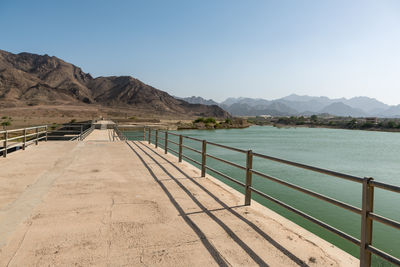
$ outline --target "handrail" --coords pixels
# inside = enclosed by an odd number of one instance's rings
[[[247,186],[243,183],[223,173],[216,170],[215,169],[208,166],[206,166],[206,170],[207,169],[227,179],[243,187]]]
[[[262,177],[278,183],[286,186],[296,190],[312,196],[330,203],[348,210],[358,214],[361,214],[361,209],[340,201],[334,199],[315,192],[310,190],[293,184],[274,177],[272,176],[266,175],[260,172],[253,170],[251,170],[252,173]]]
[[[184,138],[196,141],[202,142],[203,140],[200,139],[187,136],[181,136]]]
[[[247,151],[242,149],[236,148],[231,147],[215,143],[211,142],[208,142],[207,140],[207,144],[213,145],[219,147],[224,148],[226,149],[235,151],[243,153],[247,153]]]
[[[398,193],[400,193],[400,187],[398,186],[376,181],[371,178],[363,178],[330,170],[299,163],[245,150],[207,141],[192,137],[162,130],[155,129],[155,146],[162,145],[165,152],[171,151],[178,155],[180,163],[183,158],[200,166],[202,170],[202,177],[204,177],[206,169],[245,188],[245,205],[250,205],[251,193],[253,192],[318,225],[328,230],[360,247],[360,266],[371,266],[371,253],[400,266],[400,259],[395,257],[372,246],[372,222],[376,221],[392,227],[396,229],[400,229],[400,222],[384,217],[373,212],[373,195],[374,187]],[[253,157],[257,157],[308,170],[344,179],[362,184],[362,209],[327,196],[285,181],[253,169],[252,165]],[[361,215],[361,238],[358,239],[287,204],[257,189],[252,186],[252,176],[253,174],[314,197],[339,207],[355,213]],[[207,165],[206,158],[211,158],[246,171],[246,182],[243,183]],[[206,148],[207,144],[247,155],[246,166],[243,166],[207,153]],[[197,141],[202,143],[202,150],[200,151],[183,144],[183,139],[187,139]],[[202,155],[201,163],[183,154],[182,147]],[[169,140],[168,135],[179,136],[179,143]],[[168,147],[169,142],[179,146],[179,152]],[[153,141],[151,134],[152,128],[147,128],[150,137],[149,144]],[[165,133],[165,138],[158,136],[159,132]],[[158,144],[160,139],[166,142]],[[145,128],[144,133],[144,141],[146,139]]]
[[[362,183],[363,179],[363,178],[358,177],[350,175],[340,173],[329,170],[311,166],[286,160],[281,159],[261,154],[257,153],[253,153],[253,155],[262,158],[267,159],[285,164],[290,165],[301,168],[317,172],[341,178],[349,180],[356,182]]]
[[[246,167],[240,165],[229,161],[227,160],[222,159],[212,155],[208,154],[206,154],[206,156],[219,161],[235,167],[243,170],[246,170]]]
[[[179,152],[173,149],[169,148],[168,147],[168,151],[171,151],[177,154],[179,154]]]
[[[182,156],[182,157],[190,161],[199,165],[201,165],[201,162],[199,162],[187,156],[183,155]]]
[[[256,193],[273,202],[297,214],[310,221],[315,223],[320,226],[336,234],[345,239],[359,246],[360,244],[360,240],[349,235],[325,223],[291,206],[283,202],[264,193],[252,187],[251,186],[251,190]]]
[[[85,139],[92,131],[93,133],[93,131],[95,127],[93,123],[91,126],[91,127],[86,130],[82,133],[81,134],[80,139],[81,141]]]
[[[375,181],[372,180],[371,182],[371,186],[372,185],[375,187],[387,190],[398,193],[400,193],[400,187],[398,186],[393,185]]]
[[[179,143],[177,143],[171,140],[168,141],[171,143],[179,146]]]
[[[368,218],[369,217],[372,219],[387,225],[398,229],[400,230],[400,223],[396,221],[389,219],[377,214],[371,212],[371,213],[368,214]]]
[[[48,125],[42,125],[40,126],[28,127],[24,128],[5,130],[0,131],[0,135],[4,136],[0,141],[2,144],[2,148],[0,148],[0,153],[1,151],[4,158],[7,157],[8,151],[10,149],[22,146],[23,151],[29,144],[34,143],[38,145],[40,140],[45,139],[46,142],[48,138]],[[19,136],[17,132],[22,132]],[[15,142],[8,143],[13,140]],[[36,131],[32,133],[32,130]],[[11,132],[12,136],[9,136]]]
[[[387,253],[383,251],[378,249],[375,247],[371,245],[367,245],[366,248],[368,250],[376,255],[377,255],[386,260],[390,262],[399,266],[400,266],[400,259],[395,258],[390,255]]]
[[[14,132],[26,130],[32,130],[38,128],[46,128],[47,126],[48,125],[44,125],[42,126],[38,126],[23,128],[14,129],[6,130],[2,130],[1,129],[0,134],[7,132],[9,133]]]
[[[190,150],[197,153],[201,154],[202,152],[193,148],[182,144],[182,147]]]

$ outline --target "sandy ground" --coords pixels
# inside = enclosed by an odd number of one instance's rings
[[[243,196],[212,177],[201,178],[198,170],[187,163],[178,163],[175,156],[163,154],[162,150],[141,142],[110,142],[110,131],[96,130],[83,142],[43,142],[36,146],[31,146],[25,151],[10,153],[8,157],[0,160],[0,266],[219,266],[355,266],[359,264],[358,260],[346,253],[255,202],[249,207],[243,206]]]

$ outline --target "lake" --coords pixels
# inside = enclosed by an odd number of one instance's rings
[[[254,126],[244,129],[206,130],[194,130],[178,131],[179,134],[185,135],[246,150],[250,148],[254,152],[361,177],[372,177],[377,181],[400,185],[400,133],[379,132],[316,128],[278,128],[267,126]],[[361,207],[361,184],[326,175],[313,172],[255,157],[253,163],[253,169],[298,185],[357,207]],[[359,215],[270,181],[253,174],[253,186],[258,189],[347,233],[359,239],[361,221]],[[355,256],[359,258],[359,248],[351,243],[262,198],[253,193],[253,199]],[[373,245],[395,256],[400,258],[400,231],[374,221],[373,236]],[[392,192],[375,188],[374,212],[400,222],[400,195]],[[207,153],[245,166],[246,155],[241,153],[207,145]],[[236,168],[207,157],[207,165],[220,171],[242,182],[245,182],[245,171]],[[209,172],[210,174],[243,193],[243,189],[234,183]],[[387,262],[373,255],[373,266],[391,266]],[[198,161],[202,161],[200,155],[184,148],[183,153]],[[183,143],[201,151],[201,143],[185,139]],[[169,135],[170,140],[178,142],[178,137]],[[178,150],[175,144],[170,144],[171,149]]]

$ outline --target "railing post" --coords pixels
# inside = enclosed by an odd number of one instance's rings
[[[48,139],[48,125],[46,125],[45,130],[45,140],[47,143]]]
[[[38,145],[39,132],[39,128],[36,128],[36,139],[35,144]]]
[[[206,144],[207,144],[206,140],[203,140],[202,143],[202,158],[201,173],[201,177],[205,177],[206,171]]]
[[[144,125],[143,134],[143,141],[146,141],[146,128]]]
[[[368,217],[368,213],[373,212],[374,192],[374,187],[369,183],[374,178],[364,178],[363,182],[362,193],[362,201],[361,224],[361,230],[360,261],[360,267],[367,267],[371,266],[371,252],[367,251],[367,246],[372,244],[372,237],[373,223],[372,219]]]
[[[166,130],[165,133],[165,154],[167,154],[168,150],[168,130]]]
[[[182,162],[182,152],[183,136],[181,135],[179,135],[179,162]]]
[[[245,197],[245,205],[249,206],[251,203],[251,194],[252,192],[250,186],[251,188],[252,182],[252,171],[253,155],[252,150],[248,150],[247,152],[246,163],[246,178]]]
[[[7,144],[8,146],[7,141],[8,137],[8,133],[6,130],[4,133],[4,137],[3,146],[4,148],[3,153],[3,157],[6,157],[7,155]]]
[[[149,144],[151,144],[151,129],[149,126],[148,133],[148,140],[149,138],[148,143]]]
[[[79,140],[82,141],[82,135],[83,129],[83,125],[80,126],[80,131]]]
[[[22,147],[24,151],[26,147],[26,137],[27,131],[25,127],[23,132],[24,134],[23,143],[23,147]]]
[[[156,129],[155,138],[155,148],[159,147],[158,146],[158,129]]]

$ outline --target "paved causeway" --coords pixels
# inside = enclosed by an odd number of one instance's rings
[[[84,141],[62,142],[42,142],[37,146],[30,146],[26,150],[10,153],[7,158],[0,158],[0,266],[258,266],[357,266],[358,260],[253,201],[250,207],[243,206],[243,196],[212,177],[201,178],[199,170],[184,162],[179,164],[177,158],[143,142],[132,142],[112,141],[112,132],[108,130],[94,130]]]

